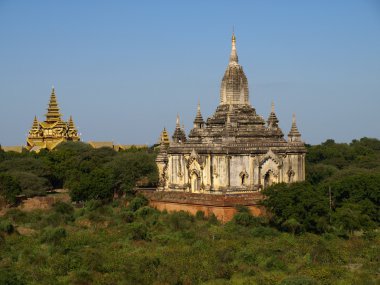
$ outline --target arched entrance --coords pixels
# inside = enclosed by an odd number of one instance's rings
[[[200,188],[200,179],[196,173],[194,171],[191,176],[191,192],[199,192]]]
[[[264,176],[264,189],[272,185],[273,183],[274,177],[272,171],[268,171]]]

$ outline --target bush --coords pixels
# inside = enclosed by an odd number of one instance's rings
[[[134,212],[127,210],[129,211],[123,211],[120,215],[120,216],[122,220],[123,221],[127,223],[132,223],[134,220]]]
[[[23,285],[27,284],[23,279],[22,277],[18,275],[17,271],[16,271],[11,268],[0,268],[0,284],[3,285]]]
[[[172,229],[177,230],[184,230],[189,229],[192,225],[194,221],[194,217],[190,214],[188,212],[182,211],[178,211],[180,212],[174,212],[169,215],[169,225]]]
[[[205,220],[205,213],[202,211],[199,210],[197,211],[195,216],[197,220]]]
[[[1,222],[0,223],[0,231],[1,231],[8,234],[12,234],[14,231],[15,230],[13,225],[10,221],[6,220]]]
[[[148,205],[148,201],[145,197],[141,195],[141,196],[139,195],[129,202],[128,207],[131,211],[135,212],[136,211],[140,208]]]
[[[107,169],[97,168],[87,173],[81,173],[78,178],[77,176],[71,177],[71,180],[67,184],[70,190],[70,195],[73,201],[87,201],[92,199],[99,200],[105,200],[109,201],[113,198],[115,182],[112,172]]]
[[[246,227],[251,225],[252,217],[249,213],[245,212],[239,212],[234,215],[233,220],[235,224],[243,226],[247,226]]]
[[[61,214],[72,215],[74,213],[74,209],[72,205],[61,201],[59,201],[53,204],[53,210],[57,213]]]
[[[130,231],[131,239],[134,240],[149,240],[148,235],[148,230],[146,226],[144,224],[140,223],[133,223],[131,224],[130,225]]]
[[[41,243],[45,243],[58,244],[61,240],[67,236],[66,230],[63,228],[46,228],[43,232],[40,239]]]
[[[254,227],[251,231],[251,235],[254,237],[266,238],[267,237],[276,237],[280,235],[280,232],[275,229],[268,226],[264,227],[265,226],[257,226],[259,227]]]
[[[145,206],[140,208],[136,211],[136,215],[140,217],[145,218],[152,215],[157,214],[158,212],[157,210],[148,206]]]
[[[16,202],[16,196],[20,194],[21,192],[21,188],[17,180],[11,176],[12,175],[2,173],[1,175],[0,173],[0,195],[3,196],[8,203],[13,204]]]

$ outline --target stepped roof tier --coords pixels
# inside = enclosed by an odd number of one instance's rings
[[[232,37],[232,48],[229,62],[221,83],[220,103],[213,115],[204,122],[198,104],[196,116],[194,122],[194,127],[190,132],[188,142],[183,138],[183,134],[177,125],[173,137],[173,142],[178,142],[177,137],[181,136],[181,142],[186,142],[185,144],[177,145],[175,143],[170,146],[174,152],[176,148],[187,148],[192,149],[196,143],[200,147],[212,144],[218,144],[218,148],[213,148],[213,151],[220,151],[220,149],[237,149],[241,148],[245,151],[249,149],[255,150],[259,144],[261,146],[264,144],[268,146],[279,147],[286,149],[289,146],[279,126],[279,121],[275,113],[273,102],[272,107],[267,123],[261,115],[258,115],[254,107],[252,107],[249,101],[248,82],[242,67],[238,62],[238,57],[236,47],[236,38],[234,34]],[[303,143],[299,144],[300,149],[304,149]]]

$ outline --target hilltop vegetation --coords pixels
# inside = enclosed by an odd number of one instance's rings
[[[72,201],[83,201],[94,199],[109,201],[115,196],[130,193],[138,181],[146,186],[155,186],[157,179],[157,172],[155,162],[156,155],[152,149],[140,149],[132,148],[126,151],[116,152],[110,148],[93,149],[90,145],[79,142],[67,142],[60,144],[53,152],[42,151],[38,154],[26,152],[21,154],[0,152],[0,195],[4,196],[9,203],[14,203],[17,195],[23,194],[29,197],[40,195],[46,195],[46,191],[59,188],[69,188]]]
[[[245,207],[239,207],[233,221],[222,226],[214,216],[206,219],[201,211],[194,217],[184,212],[166,213],[148,207],[145,199],[134,194],[132,190],[135,183],[156,184],[157,174],[154,161],[155,153],[151,150],[136,150],[120,153],[107,149],[95,150],[84,144],[63,144],[54,152],[16,154],[0,152],[0,194],[13,204],[17,195],[40,195],[53,188],[69,187],[72,200],[84,202],[80,207],[59,202],[51,210],[26,213],[13,208],[0,218],[0,284],[265,284],[378,284],[380,277],[380,236],[379,232],[380,180],[380,140],[364,138],[349,144],[338,144],[331,140],[316,146],[308,146],[307,165],[307,181],[288,185],[279,183],[266,190],[267,199],[263,202],[272,214],[268,217],[253,217]],[[113,196],[127,194],[125,198],[113,200]]]

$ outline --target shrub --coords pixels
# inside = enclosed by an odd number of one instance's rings
[[[143,196],[141,196],[139,195],[129,202],[128,207],[131,211],[135,212],[136,211],[140,208],[148,205],[148,200]]]
[[[85,204],[85,208],[90,211],[93,211],[99,208],[104,204],[99,200],[92,199],[92,200],[87,201]]]
[[[133,212],[128,210],[129,211],[123,211],[120,215],[120,216],[122,220],[123,221],[127,223],[132,223],[134,220],[134,214]]]
[[[202,211],[199,210],[197,211],[195,216],[197,220],[205,220],[205,213]]]
[[[27,284],[23,279],[22,277],[18,275],[17,271],[16,271],[11,268],[0,268],[0,284],[3,285],[22,285]]]
[[[243,205],[239,205],[241,204],[235,206],[235,207],[238,213],[246,213],[251,214],[250,210],[247,206]]]
[[[177,230],[182,230],[189,229],[192,225],[194,221],[194,217],[190,214],[188,212],[182,211],[178,211],[180,212],[174,212],[169,215],[169,224],[172,229]]]
[[[140,208],[136,211],[136,215],[140,217],[145,218],[154,214],[157,214],[158,212],[157,210],[148,206],[145,206]]]
[[[254,227],[251,231],[251,235],[254,237],[258,237],[262,238],[269,237],[275,237],[280,235],[280,232],[275,229],[268,226],[257,226],[259,227]]]
[[[61,201],[59,201],[54,204],[53,203],[53,208],[56,213],[68,215],[72,215],[74,213],[74,209],[72,205]]]
[[[20,194],[21,192],[21,188],[17,180],[11,176],[12,175],[2,173],[1,175],[0,173],[0,195],[3,196],[8,203],[13,204],[16,202],[16,196]]]
[[[63,228],[46,228],[43,232],[40,239],[41,242],[44,243],[58,244],[61,240],[67,236],[66,230]]]
[[[140,223],[134,223],[130,224],[130,229],[131,239],[134,240],[148,240],[148,230],[146,226],[144,224]]]
[[[0,223],[0,231],[1,231],[8,234],[12,234],[14,231],[15,230],[13,225],[10,221],[6,220],[1,222]]]

